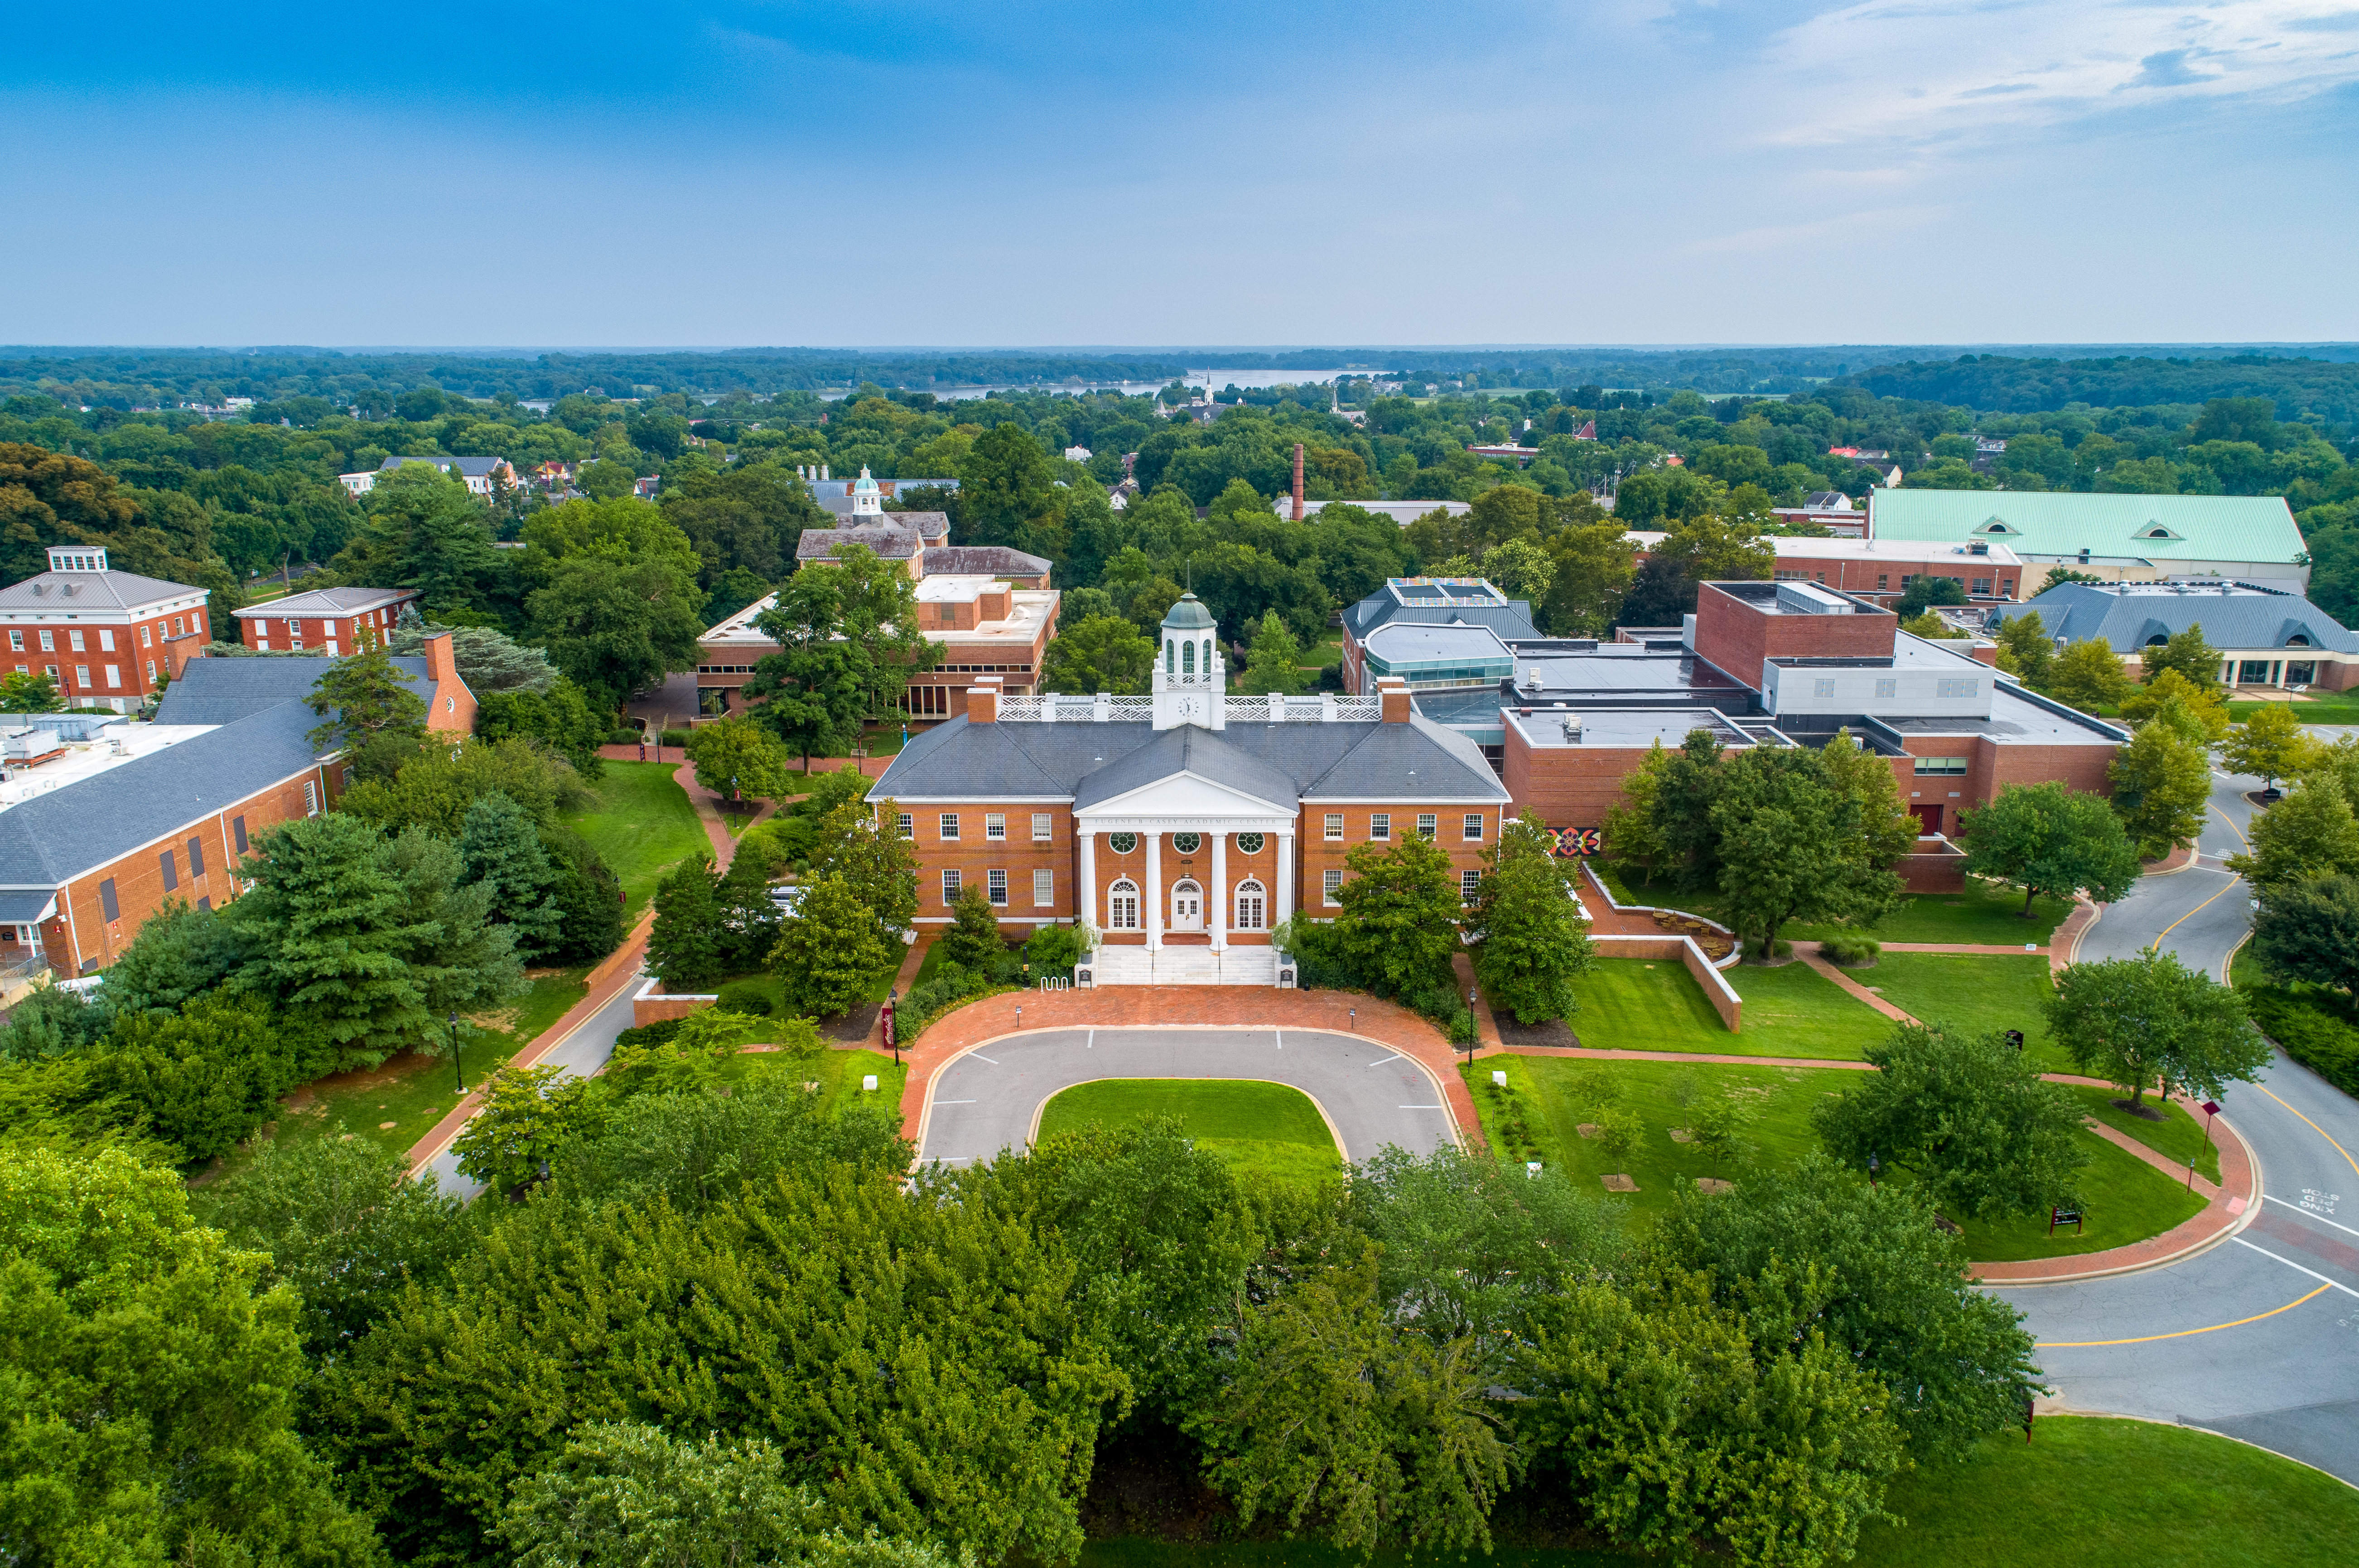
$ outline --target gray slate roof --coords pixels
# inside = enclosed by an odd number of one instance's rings
[[[1299,798],[1392,800],[1423,798],[1505,800],[1506,793],[1473,741],[1419,713],[1408,723],[1242,723],[1217,733],[1187,725],[1158,733],[1147,723],[973,723],[962,716],[913,737],[870,791],[867,799],[1072,799],[1078,806],[1112,797],[1192,767],[1194,771],[1286,805]]]
[[[203,589],[111,569],[103,572],[42,572],[0,590],[0,610],[64,612],[132,608],[163,599],[201,593]]]
[[[799,538],[797,550],[798,561],[824,559],[849,543],[860,543],[883,559],[906,559],[925,547],[929,541],[947,538],[948,521],[946,513],[888,513],[882,523],[822,529],[807,528]]]
[[[409,463],[429,463],[449,472],[453,471],[469,477],[486,477],[507,463],[508,460],[495,456],[389,456],[381,463],[379,472],[389,472]]]
[[[1503,640],[1535,639],[1542,636],[1531,619],[1531,606],[1527,601],[1509,601],[1496,607],[1462,604],[1404,604],[1390,594],[1379,592],[1364,599],[1343,611],[1345,624],[1355,639],[1364,644],[1371,633],[1382,626],[1397,623],[1441,625],[1462,624],[1489,628]]]
[[[358,586],[342,586],[310,591],[237,609],[234,614],[240,618],[321,617],[375,608],[399,599],[417,597],[418,589],[389,589]]]
[[[2309,648],[2359,654],[2359,637],[2305,598],[2280,591],[2238,584],[2226,588],[2193,584],[2183,593],[2159,584],[2067,584],[2049,589],[2026,604],[2001,607],[2003,620],[2037,611],[2047,634],[2077,642],[2104,637],[2116,651],[2127,652],[2200,624],[2206,641],[2222,650],[2294,648],[2293,637],[2306,637]]]
[[[292,655],[214,656],[190,661],[180,678],[171,682],[155,713],[155,722],[163,724],[234,724],[273,708],[292,704],[304,715],[306,732],[319,722],[305,700],[332,662],[323,656]],[[390,656],[390,663],[408,676],[422,699],[431,696],[423,656]],[[119,777],[120,770],[112,770],[106,777]]]
[[[921,563],[927,575],[947,574],[1037,576],[1049,572],[1051,561],[1006,546],[945,546],[926,548]]]

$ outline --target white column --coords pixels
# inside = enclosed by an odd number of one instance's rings
[[[1277,834],[1277,876],[1276,923],[1281,923],[1289,919],[1293,911],[1296,869],[1294,835],[1288,832]]]
[[[1227,946],[1229,904],[1225,852],[1228,835],[1224,833],[1212,833],[1212,885],[1210,900],[1212,906],[1211,945],[1214,951],[1223,951]]]
[[[1147,881],[1144,899],[1147,916],[1147,946],[1151,952],[1161,948],[1164,922],[1160,858],[1160,833],[1145,834],[1147,849]]]
[[[1096,927],[1094,845],[1095,833],[1083,831],[1080,836],[1079,880],[1080,885],[1077,907],[1080,920],[1086,926]]]

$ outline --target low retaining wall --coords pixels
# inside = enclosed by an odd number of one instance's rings
[[[1963,866],[1965,853],[1944,836],[1919,837],[1916,852],[1903,857],[1894,867],[1910,893],[1939,894],[1963,892],[1965,885]]]
[[[1720,922],[1685,910],[1652,906],[1632,906],[1620,903],[1597,872],[1584,860],[1581,868],[1608,909],[1619,915],[1632,916],[1664,917],[1690,921],[1726,936],[1732,944],[1730,953],[1718,961],[1706,960],[1721,970],[1732,967],[1742,959],[1742,944],[1732,929]],[[1598,938],[1593,931],[1593,941]]]
[[[1590,941],[1602,956],[1619,958],[1662,959],[1676,958],[1683,962],[1718,1013],[1731,1033],[1741,1033],[1742,998],[1692,938],[1682,936],[1592,935]]]
[[[717,994],[667,994],[661,988],[661,981],[650,977],[633,997],[634,1027],[642,1027],[655,1022],[683,1018],[699,1009],[717,1003]]]

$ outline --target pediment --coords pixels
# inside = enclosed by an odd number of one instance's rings
[[[1291,819],[1297,812],[1296,801],[1274,801],[1183,769],[1076,811],[1076,819],[1235,817]]]

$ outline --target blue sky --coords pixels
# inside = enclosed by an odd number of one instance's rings
[[[896,344],[2190,341],[2359,339],[2359,0],[2230,0],[2197,5],[1924,0],[1523,4],[834,5],[777,0],[327,7],[45,6],[16,19],[0,71],[0,125],[18,227],[0,254],[0,342],[169,343]]]

